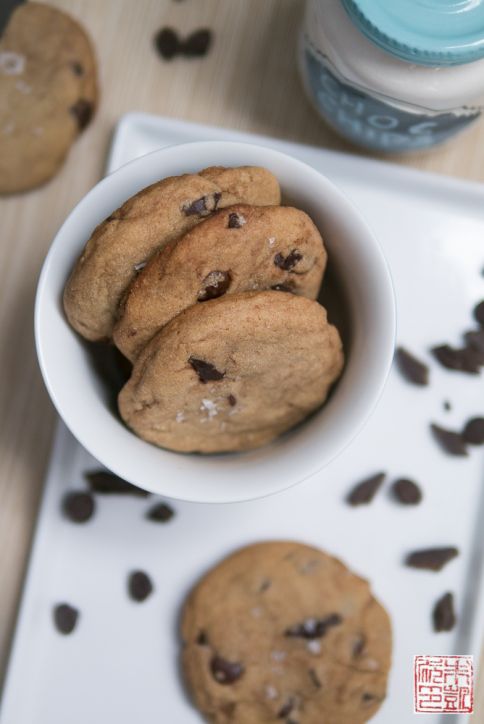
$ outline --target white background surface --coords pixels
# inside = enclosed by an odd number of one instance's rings
[[[404,724],[414,721],[412,698],[412,659],[415,654],[472,653],[478,658],[481,640],[483,604],[477,590],[482,587],[482,454],[475,448],[468,459],[447,458],[435,444],[427,428],[431,420],[456,429],[471,415],[484,413],[482,378],[450,372],[433,363],[425,350],[444,341],[458,344],[460,332],[472,327],[471,308],[484,295],[483,188],[364,160],[273,141],[273,145],[310,162],[339,184],[360,208],[383,244],[393,274],[398,302],[399,341],[431,364],[431,385],[424,389],[412,387],[393,370],[381,403],[364,431],[346,452],[319,475],[289,491],[257,502],[225,506],[174,503],[177,515],[170,523],[155,525],[143,519],[143,513],[156,499],[98,497],[96,517],[83,526],[62,519],[58,508],[66,489],[83,487],[82,471],[98,467],[61,426],[39,521],[0,719],[1,724],[131,724],[136,719],[146,724],[194,724],[201,719],[183,694],[177,669],[177,617],[183,598],[198,576],[235,547],[261,539],[296,538],[324,548],[342,558],[355,571],[369,578],[394,620],[395,647],[388,699],[373,721],[377,724]],[[245,139],[245,135],[131,115],[122,122],[110,161],[110,168],[165,144],[207,138]],[[421,483],[426,498],[418,508],[399,507],[388,497],[388,484],[369,508],[350,509],[342,499],[355,482],[382,469],[391,477],[410,476]],[[463,554],[438,574],[404,568],[400,561],[409,550],[436,545],[458,545]],[[449,590],[455,593],[459,624],[454,632],[434,634],[431,625],[431,610],[436,599]],[[77,630],[68,638],[58,635],[50,622],[53,604],[67,600],[82,611]],[[138,567],[151,574],[157,590],[144,604],[131,603],[126,594],[126,574]],[[442,717],[426,715],[425,723],[436,724]],[[452,411],[443,411],[443,400],[451,401]]]

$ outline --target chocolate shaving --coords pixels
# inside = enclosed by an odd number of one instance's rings
[[[456,617],[454,609],[453,593],[448,592],[441,597],[436,603],[433,610],[433,619],[434,629],[436,632],[451,631],[454,627],[456,623]]]
[[[57,630],[61,633],[67,635],[73,632],[79,617],[79,611],[75,608],[65,603],[55,606],[53,613],[54,623]]]
[[[83,523],[89,520],[93,515],[95,511],[95,503],[91,493],[72,491],[67,493],[64,498],[62,506],[64,514],[73,522],[78,523]]]
[[[352,506],[356,506],[364,504],[368,504],[372,501],[382,484],[386,476],[386,473],[380,472],[363,481],[354,487],[347,496],[347,502]]]
[[[109,494],[132,495],[138,497],[148,497],[150,493],[135,486],[111,472],[104,470],[85,471],[84,476],[87,481],[92,492],[96,494],[109,495]]]
[[[459,555],[459,550],[455,547],[443,547],[439,548],[434,548],[424,549],[410,553],[407,557],[405,563],[407,566],[415,568],[435,571],[439,571],[450,561]]]
[[[437,424],[431,423],[431,429],[434,437],[444,451],[453,456],[467,456],[468,454],[467,446],[460,433],[448,430],[443,428]]]
[[[462,437],[467,444],[476,445],[480,445],[484,444],[484,418],[480,417],[469,419],[466,423],[462,433]]]
[[[422,499],[422,494],[418,485],[410,479],[399,479],[392,485],[392,492],[395,498],[401,503],[405,505],[416,505],[420,503]]]
[[[432,353],[439,363],[447,369],[464,372],[471,374],[478,374],[480,367],[483,363],[482,353],[475,349],[469,347],[459,348],[454,348],[449,345],[445,344],[430,349]]]
[[[421,386],[426,386],[429,382],[429,370],[428,366],[421,362],[403,347],[398,347],[396,351],[395,357],[399,370],[406,380],[414,384]]]
[[[157,503],[148,510],[145,516],[149,521],[165,523],[174,518],[175,512],[169,505],[165,503]]]
[[[142,571],[136,571],[131,573],[128,579],[128,591],[131,599],[137,602],[142,602],[153,592],[153,585],[148,575]]]

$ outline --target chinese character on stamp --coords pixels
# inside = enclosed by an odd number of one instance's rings
[[[414,707],[415,713],[473,713],[473,657],[465,655],[438,656],[416,655],[414,659]]]

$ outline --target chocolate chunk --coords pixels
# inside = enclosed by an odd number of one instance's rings
[[[352,648],[352,657],[357,658],[361,656],[365,647],[366,643],[366,637],[362,634],[358,634],[357,638],[354,640]]]
[[[153,592],[153,585],[148,575],[142,571],[135,571],[130,574],[128,580],[128,593],[132,600],[139,602],[143,601]]]
[[[63,500],[63,509],[64,513],[72,522],[83,523],[89,520],[95,512],[95,503],[91,494],[86,492],[77,492],[73,491],[66,494]]]
[[[181,44],[177,34],[172,28],[163,28],[158,31],[154,37],[154,42],[156,49],[163,59],[169,60],[176,56],[181,51]]]
[[[277,253],[274,258],[274,264],[281,269],[287,271],[291,271],[296,265],[304,256],[297,250],[293,249],[285,258],[282,253]]]
[[[85,471],[84,476],[87,481],[92,492],[98,494],[106,495],[112,494],[131,495],[139,497],[148,497],[150,493],[135,486],[119,477],[110,471],[104,470]]]
[[[422,499],[422,494],[418,485],[410,479],[399,479],[392,485],[392,493],[397,500],[403,504],[408,505],[415,505],[420,503]]]
[[[435,571],[439,571],[450,561],[454,558],[459,555],[458,549],[454,547],[442,547],[438,548],[423,549],[409,554],[406,559],[405,564],[410,567]]]
[[[235,396],[231,394],[230,394],[227,399],[228,399],[229,405],[233,407],[234,406],[235,406],[237,401]]]
[[[325,635],[328,629],[342,623],[342,618],[339,614],[335,613],[321,619],[310,618],[301,623],[291,627],[285,631],[285,636],[302,638],[310,640],[321,638]]]
[[[183,44],[182,49],[183,54],[188,57],[200,57],[206,55],[209,49],[212,41],[212,32],[208,29],[199,29],[189,35]]]
[[[290,293],[293,291],[293,287],[288,283],[281,283],[279,284],[274,285],[270,288],[273,290],[286,292]]]
[[[197,298],[199,302],[202,302],[222,296],[226,292],[230,285],[231,281],[231,272],[215,270],[210,272],[204,279],[202,283],[202,287],[199,292]]]
[[[181,208],[186,216],[193,215],[198,215],[202,217],[207,216],[216,210],[221,197],[221,192],[215,192],[215,193],[201,197]]]
[[[230,212],[232,213],[229,213],[228,222],[228,228],[240,228],[244,225],[245,221],[240,215],[234,212]]]
[[[386,476],[386,473],[382,472],[374,475],[358,484],[352,489],[347,497],[347,501],[351,506],[356,506],[364,504],[368,504],[371,502],[381,486]]]
[[[84,73],[84,69],[81,63],[77,61],[73,61],[72,63],[71,61],[71,67],[74,74],[78,76],[82,76]]]
[[[293,711],[295,706],[295,702],[294,698],[290,697],[287,701],[277,713],[277,717],[281,719],[286,717],[290,715]]]
[[[322,684],[315,670],[313,669],[309,669],[308,672],[309,677],[314,686],[318,689],[322,688]]]
[[[205,631],[200,631],[200,632],[196,640],[197,645],[204,646],[208,645],[208,638]]]
[[[481,327],[484,327],[484,300],[483,300],[474,307],[473,313],[474,317]]]
[[[441,345],[431,349],[432,354],[442,365],[448,369],[474,374],[479,373],[479,368],[481,364],[481,353],[477,350],[468,347],[460,348],[454,348],[449,345]]]
[[[469,444],[474,445],[480,445],[484,444],[484,418],[479,417],[468,420],[463,430],[462,435],[463,439]]]
[[[233,683],[238,680],[244,673],[244,668],[242,664],[238,662],[232,662],[225,659],[215,654],[210,663],[211,672],[217,682],[224,685]]]
[[[453,594],[449,592],[441,597],[436,603],[433,610],[433,618],[434,630],[437,632],[446,631],[450,631],[455,627],[456,619],[454,608]]]
[[[458,456],[467,456],[468,452],[466,444],[462,437],[459,433],[445,429],[438,425],[431,422],[431,428],[433,435],[444,451],[451,455]]]
[[[175,514],[174,510],[166,503],[157,503],[152,507],[148,510],[145,517],[150,520],[156,522],[160,522],[164,523],[167,522],[173,518]]]
[[[471,330],[463,334],[466,342],[466,346],[484,353],[484,328],[479,330]]]
[[[188,361],[191,366],[197,374],[201,382],[205,384],[208,381],[216,381],[222,379],[226,373],[218,371],[212,364],[196,358],[190,357]]]
[[[420,386],[424,386],[428,385],[429,370],[428,366],[421,362],[403,347],[398,347],[396,351],[395,358],[400,371],[407,381]]]
[[[93,115],[94,107],[92,103],[84,99],[80,99],[70,108],[70,112],[76,120],[78,125],[79,131],[82,131],[89,123]]]
[[[74,629],[77,623],[79,616],[79,611],[75,608],[65,603],[55,606],[53,612],[54,624],[58,631],[63,634],[70,634]]]

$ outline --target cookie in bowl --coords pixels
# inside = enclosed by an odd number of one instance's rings
[[[266,169],[253,166],[230,168],[216,166],[207,168],[197,173],[166,178],[145,188],[129,199],[94,230],[72,272],[64,290],[64,309],[70,325],[83,337],[92,341],[110,339],[117,316],[120,300],[130,283],[157,250],[186,232],[218,209],[238,203],[247,203],[253,205],[280,204],[280,189],[277,179]]]
[[[118,349],[130,360],[134,360],[153,335],[174,317],[188,307],[223,295],[247,291],[271,289],[290,292],[313,299],[317,297],[326,265],[327,255],[320,233],[308,215],[302,211],[288,206],[260,206],[236,205],[217,212],[181,237],[165,245],[132,282],[120,307],[118,321],[114,329],[113,338]]]
[[[297,424],[324,402],[332,385],[341,373],[344,360],[340,336],[335,327],[328,323],[325,309],[315,301],[281,291],[262,291],[227,295],[188,308],[166,325],[146,346],[135,362],[131,377],[120,393],[118,400],[120,414],[127,425],[141,438],[162,447],[182,452],[224,452],[249,450],[268,443]]]

